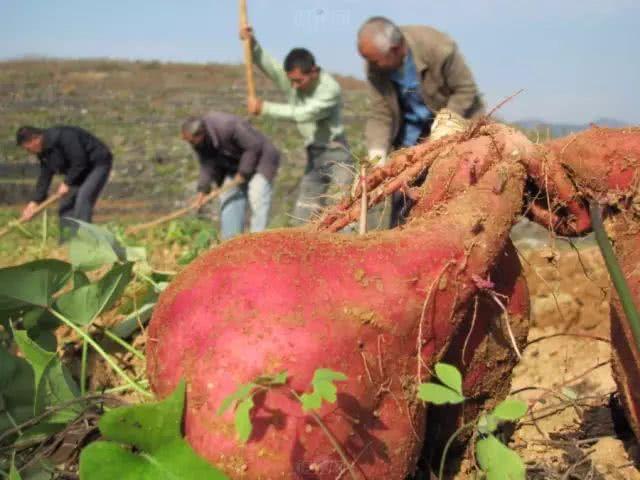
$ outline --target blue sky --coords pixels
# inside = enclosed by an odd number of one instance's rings
[[[372,15],[383,14],[400,24],[427,24],[447,32],[455,38],[467,59],[490,107],[519,89],[526,90],[502,110],[502,115],[511,120],[535,117],[557,122],[586,122],[605,116],[640,124],[640,0],[369,0],[248,0],[251,21],[262,44],[276,55],[282,56],[293,46],[305,46],[315,53],[320,64],[331,71],[362,77],[362,63],[355,46],[354,35],[363,20]],[[241,62],[241,48],[237,36],[237,0],[111,0],[103,3],[74,0],[0,0],[0,59],[32,54],[60,57],[103,57],[198,62]]]

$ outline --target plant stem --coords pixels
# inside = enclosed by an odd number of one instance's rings
[[[153,279],[146,275],[142,273],[136,271],[136,275],[143,279],[145,281],[152,285],[152,286],[158,294],[162,291],[158,285]]]
[[[117,343],[138,358],[145,361],[145,357],[143,353],[136,349],[131,345],[115,334],[108,329],[103,329],[103,331],[107,337]]]
[[[475,424],[474,422],[470,422],[463,425],[451,435],[448,440],[442,453],[439,471],[439,475],[438,476],[439,480],[443,480],[444,476],[444,470],[448,451],[455,438],[466,429]]]
[[[57,318],[83,338],[87,342],[100,354],[115,372],[119,375],[138,392],[148,397],[152,397],[153,395],[141,387],[124,372],[114,361],[100,346],[96,341],[82,329],[80,328],[71,321],[54,309],[50,309],[50,312]]]
[[[34,236],[33,234],[26,229],[23,225],[18,222],[16,222],[16,223],[12,225],[14,227],[21,231],[23,234],[29,238],[33,238]]]
[[[123,385],[121,386],[108,389],[103,392],[105,394],[110,394],[117,393],[128,390],[133,388],[132,386],[128,385]],[[148,386],[148,380],[144,380],[139,383],[142,385]]]
[[[42,217],[43,221],[42,230],[42,239],[40,247],[40,256],[44,255],[44,250],[45,250],[48,233],[48,221],[47,210],[45,210]]]
[[[83,340],[82,350],[81,363],[81,371],[80,386],[81,396],[84,396],[86,393],[86,375],[87,365],[88,343]]]
[[[312,410],[308,412],[321,429],[332,445],[334,449],[341,459],[350,475],[353,480],[358,480],[359,478],[346,454],[337,440],[328,429],[320,417]],[[298,394],[292,389],[289,390],[302,406],[302,400]]]
[[[635,342],[636,351],[640,353],[640,316],[634,303],[632,294],[630,290],[618,261],[603,225],[601,207],[595,201],[591,201],[589,205],[592,224],[596,238],[613,284],[615,288],[632,331]]]

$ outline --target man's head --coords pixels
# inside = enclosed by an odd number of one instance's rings
[[[385,17],[371,17],[361,27],[358,33],[358,49],[361,55],[368,63],[371,68],[379,71],[388,72],[396,70],[402,66],[408,50],[404,37],[398,26]]]
[[[195,147],[199,146],[204,141],[206,129],[203,120],[199,117],[190,117],[183,123],[181,131],[183,139],[188,142]]]
[[[316,65],[314,55],[307,50],[302,48],[295,48],[289,52],[284,61],[284,68],[293,88],[302,92],[308,92],[315,88],[320,72],[320,68]]]
[[[36,155],[42,152],[43,148],[43,138],[44,130],[30,126],[21,126],[16,133],[16,141],[17,145],[23,148],[32,154]]]

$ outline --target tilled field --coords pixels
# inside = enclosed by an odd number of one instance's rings
[[[640,479],[640,473],[637,468],[638,447],[625,423],[615,395],[616,389],[610,365],[608,290],[608,277],[598,249],[592,246],[578,250],[544,248],[520,250],[531,293],[532,327],[522,361],[514,371],[512,390],[514,395],[531,403],[531,413],[517,426],[512,438],[512,445],[530,466],[530,478],[551,479]]]

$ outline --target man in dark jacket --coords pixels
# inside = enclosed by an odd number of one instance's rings
[[[268,139],[242,118],[222,112],[213,112],[200,117],[191,117],[182,124],[182,138],[191,144],[199,157],[200,171],[198,186],[198,195],[194,204],[200,206],[204,198],[210,191],[212,182],[221,187],[235,180],[239,185],[223,193],[220,197],[220,209],[221,238],[226,239],[239,234],[243,231],[247,201],[251,209],[250,232],[258,232],[264,230],[267,226],[271,203],[273,181],[279,168],[280,156],[278,151]]]
[[[30,220],[37,206],[47,198],[50,185],[55,174],[65,175],[64,181],[60,185],[56,193],[64,195],[59,204],[59,214],[61,221],[61,231],[68,228],[72,233],[77,228],[76,224],[66,219],[77,219],[87,222],[91,222],[94,207],[100,194],[108,179],[112,165],[112,154],[106,145],[92,134],[78,127],[70,126],[58,126],[47,129],[41,129],[29,126],[24,126],[19,128],[16,134],[16,141],[18,145],[38,157],[40,164],[40,173],[32,200],[22,212],[21,220]]]

